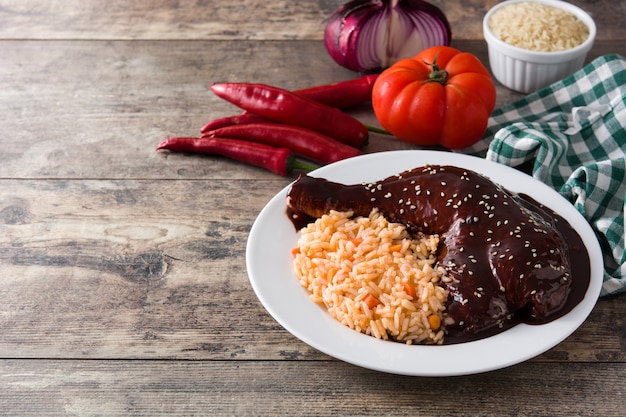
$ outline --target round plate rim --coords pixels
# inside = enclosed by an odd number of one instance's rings
[[[591,282],[583,301],[568,314],[550,323],[538,326],[521,324],[497,335],[467,343],[437,346],[408,345],[375,339],[352,330],[335,321],[325,310],[311,301],[293,273],[291,282],[284,267],[291,268],[289,244],[295,246],[296,232],[285,213],[285,201],[290,184],[277,193],[260,212],[250,230],[246,250],[246,267],[251,285],[257,297],[269,314],[290,333],[308,345],[326,354],[351,364],[378,371],[402,375],[419,376],[446,376],[467,375],[504,368],[525,361],[550,349],[572,334],[587,318],[599,297],[603,274],[602,256],[598,241],[591,227],[574,206],[545,184],[511,167],[474,156],[442,151],[418,150],[403,150],[366,154],[328,165],[313,171],[309,175],[347,183],[379,180],[402,171],[428,164],[453,165],[469,169],[491,177],[496,182],[515,192],[524,192],[558,212],[572,224],[583,239],[589,253],[591,265]],[[287,253],[277,253],[281,245]]]

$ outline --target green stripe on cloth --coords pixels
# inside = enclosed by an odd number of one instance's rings
[[[595,60],[574,74],[508,105],[496,109],[491,116],[487,131],[482,141],[466,151],[509,166],[531,165],[532,176],[552,187],[572,203],[588,221],[596,233],[603,251],[605,272],[601,296],[626,291],[626,268],[624,219],[626,206],[626,59],[619,55],[606,55]]]

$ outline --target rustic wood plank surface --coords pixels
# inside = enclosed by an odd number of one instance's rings
[[[5,206],[0,213],[0,260],[5,276],[0,291],[3,302],[3,334],[0,340],[0,357],[55,358],[117,358],[244,359],[318,358],[325,357],[290,336],[266,314],[249,286],[245,269],[245,243],[252,221],[279,184],[275,181],[257,181],[254,189],[241,196],[246,180],[221,181],[69,180],[26,181],[2,180],[0,198]],[[589,321],[565,342],[542,356],[541,360],[598,361],[625,361],[626,325],[626,305],[621,298],[602,300]]]
[[[323,36],[324,24],[329,14],[344,2],[337,0],[280,0],[272,2],[261,0],[204,1],[198,0],[147,0],[135,2],[113,0],[103,3],[97,0],[75,0],[29,1],[0,0],[0,38],[11,39],[208,39],[217,40],[320,40]],[[453,29],[455,39],[482,39],[482,19],[487,10],[500,1],[497,0],[432,0],[446,15]],[[570,2],[589,11],[598,22],[598,40],[624,39],[623,17],[626,13],[626,4],[620,1],[604,0],[571,0]]]
[[[5,397],[29,414],[98,416],[107,415],[143,415],[150,416],[173,415],[223,415],[318,416],[322,415],[475,416],[594,416],[623,417],[623,385],[626,369],[610,364],[546,364],[532,363],[516,366],[484,376],[479,375],[449,378],[413,378],[373,372],[342,363],[321,361],[313,362],[153,361],[66,361],[61,364],[47,360],[23,361],[4,361]],[[50,399],[46,404],[39,401],[43,397]]]
[[[325,19],[342,1],[188,1],[0,0],[0,316],[0,415],[406,415],[621,416],[626,408],[626,300],[623,295],[601,299],[587,321],[564,342],[530,361],[498,371],[456,378],[408,378],[366,370],[336,360],[299,341],[273,320],[258,301],[248,281],[245,260],[246,240],[256,215],[291,179],[224,159],[155,152],[154,147],[163,137],[195,134],[206,121],[238,111],[208,92],[211,81],[258,81],[291,89],[349,79],[356,75],[334,64],[321,43]],[[433,0],[447,14],[454,31],[454,45],[488,61],[481,29],[482,16],[497,0]],[[573,0],[595,16],[599,38],[586,61],[611,52],[626,55],[626,2]],[[412,148],[375,134],[364,152]],[[369,105],[349,111],[367,124],[377,124]],[[522,96],[498,85],[498,106]]]
[[[0,103],[3,113],[4,145],[0,150],[0,178],[187,178],[273,178],[273,174],[214,158],[207,159],[177,155],[166,156],[153,151],[159,141],[168,136],[195,136],[209,119],[235,114],[235,107],[217,98],[209,90],[211,82],[222,81],[263,82],[292,89],[349,79],[355,74],[334,64],[319,41],[277,42],[223,41],[81,41],[50,42],[46,41],[0,41],[0,52],[5,59],[0,68],[0,82],[3,87]],[[365,152],[406,148],[407,146],[379,135],[374,135]],[[602,55],[626,50],[623,42],[600,43],[588,56],[588,61]],[[482,41],[455,41],[455,47],[473,51],[486,63],[488,58]],[[518,93],[499,87],[496,105],[504,105],[522,96]],[[349,111],[364,122],[373,125],[377,123],[369,106]]]

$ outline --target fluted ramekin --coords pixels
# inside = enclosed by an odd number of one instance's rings
[[[572,74],[583,66],[588,52],[592,48],[596,34],[596,26],[591,16],[579,7],[560,0],[507,0],[495,6],[488,11],[483,20],[483,33],[488,46],[489,63],[494,77],[505,86],[513,90],[524,93],[528,93],[539,89]],[[489,27],[489,20],[493,13],[506,5],[523,2],[535,2],[559,8],[571,13],[583,22],[589,28],[589,35],[585,41],[576,47],[562,51],[550,52],[538,52],[514,46],[501,40],[494,35]]]

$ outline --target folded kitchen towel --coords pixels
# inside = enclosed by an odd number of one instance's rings
[[[604,255],[604,279],[601,296],[626,291],[626,264],[624,219],[626,208],[626,59],[619,55],[606,55],[595,60],[574,74],[494,111],[484,138],[476,147],[487,159],[508,165],[529,167],[533,177],[552,187],[572,203],[589,222],[597,235]]]

